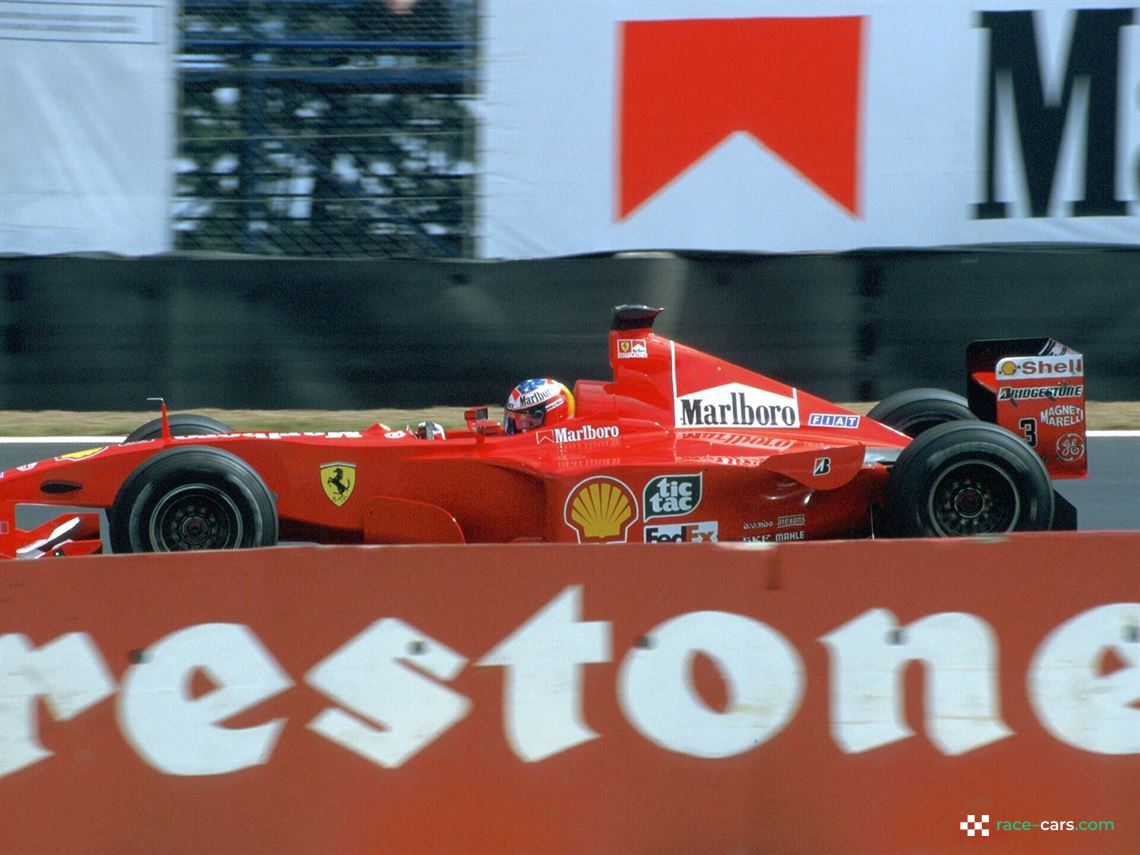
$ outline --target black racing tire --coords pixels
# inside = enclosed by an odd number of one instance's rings
[[[1003,428],[985,422],[953,422],[930,428],[904,449],[892,467],[887,486],[886,534],[893,537],[949,537],[1051,529],[1056,499],[1044,463],[1027,444]]]
[[[933,427],[949,422],[966,420],[976,421],[977,417],[972,413],[964,396],[936,388],[915,388],[893,394],[884,399],[869,411],[868,417],[912,437],[916,437]]]
[[[144,461],[123,483],[108,514],[111,549],[116,553],[158,552],[209,549],[233,549],[276,545],[278,534],[278,519],[272,495],[262,479],[245,461],[223,450],[200,446],[187,446],[165,450]]]
[[[170,429],[173,436],[213,435],[231,433],[232,429],[227,425],[217,420],[204,416],[193,414],[179,414],[169,416]],[[136,429],[125,438],[124,443],[157,439],[162,436],[162,421],[161,417],[147,422]]]

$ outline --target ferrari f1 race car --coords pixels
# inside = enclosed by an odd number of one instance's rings
[[[468,410],[465,430],[394,430],[379,424],[355,432],[235,432],[206,417],[165,413],[117,444],[32,462],[0,473],[0,554],[9,557],[67,556],[105,551],[136,552],[261,547],[284,541],[347,544],[563,542],[773,542],[880,536],[956,536],[1075,527],[1075,510],[1053,490],[1050,479],[1085,476],[1083,356],[1044,338],[974,343],[967,352],[968,398],[929,388],[899,393],[863,415],[652,333],[656,308],[623,305],[615,310],[608,341],[612,380],[580,380],[567,392],[559,421],[519,423],[546,380],[517,388],[503,423],[488,418],[487,407]],[[17,510],[24,505],[55,505],[61,513],[40,526],[18,527]]]

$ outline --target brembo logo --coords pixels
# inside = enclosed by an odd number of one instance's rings
[[[797,399],[736,383],[731,383],[678,397],[675,404],[676,426],[681,427],[701,427],[705,426],[747,428],[799,428],[800,422]]]
[[[860,17],[783,18],[634,21],[620,25],[620,115],[616,217],[621,221],[735,132],[747,133],[850,214],[859,215],[858,184],[860,92],[864,19]]]

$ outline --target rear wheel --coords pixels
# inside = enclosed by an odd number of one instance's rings
[[[193,414],[180,414],[168,416],[172,436],[216,435],[233,432],[229,426],[217,420],[204,416]],[[162,436],[162,418],[156,418],[142,425],[126,437],[124,443],[157,439]]]
[[[240,458],[219,449],[197,446],[187,446],[164,451],[145,461],[124,482],[108,515],[112,552],[152,552],[244,548],[274,545],[277,541],[278,521],[272,496],[261,477]]]
[[[915,438],[932,427],[952,421],[977,420],[963,396],[936,388],[916,388],[889,395],[869,411],[868,417]]]
[[[1052,526],[1055,502],[1051,484],[1042,461],[1023,441],[993,424],[955,422],[931,428],[904,449],[893,466],[887,486],[887,526],[889,535],[906,537],[923,536],[952,537],[1003,532],[1048,530]]]

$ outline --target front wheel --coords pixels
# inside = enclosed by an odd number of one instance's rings
[[[232,432],[229,426],[210,417],[187,413],[168,416],[171,436],[191,436],[224,434]],[[149,421],[134,430],[124,439],[124,443],[157,439],[162,437],[162,417]]]
[[[887,534],[902,537],[953,537],[1006,532],[1048,530],[1052,527],[1055,503],[1053,489],[1042,461],[1024,442],[998,426],[980,422],[952,422],[928,429],[903,450],[892,468],[887,487]]]
[[[120,489],[108,515],[112,552],[158,552],[215,549],[234,549],[275,545],[278,533],[278,520],[272,495],[262,479],[244,460],[219,449],[197,446],[187,446],[166,450],[146,460],[129,476]]]

